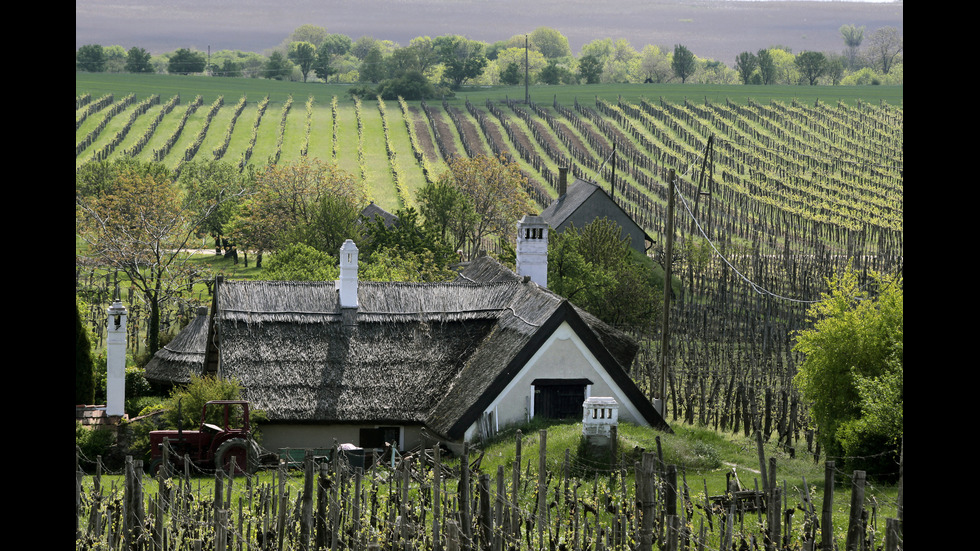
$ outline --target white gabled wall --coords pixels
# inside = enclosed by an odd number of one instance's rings
[[[493,412],[500,428],[527,420],[529,404],[533,404],[533,392],[532,381],[539,378],[591,379],[594,384],[586,390],[588,395],[613,397],[620,405],[619,420],[645,426],[649,425],[623,391],[601,365],[579,336],[567,322],[563,322],[531,358],[514,378],[484,411]],[[469,441],[478,434],[478,426],[475,422],[467,430],[464,438]]]

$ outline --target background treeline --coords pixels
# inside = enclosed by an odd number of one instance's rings
[[[598,39],[584,45],[578,55],[574,55],[565,36],[555,29],[544,27],[492,43],[470,40],[460,35],[418,36],[405,45],[364,35],[356,39],[312,25],[302,25],[278,46],[264,53],[227,50],[207,53],[185,48],[155,56],[135,45],[127,50],[119,45],[83,45],[76,50],[77,71],[188,74],[315,82],[362,84],[366,96],[378,93],[392,99],[401,96],[410,99],[444,96],[463,85],[573,84],[616,83],[649,83],[838,85],[903,84],[903,38],[897,28],[886,27],[870,31],[850,24],[840,27],[842,50],[834,52],[794,51],[781,45],[762,46],[759,50],[740,52],[731,60],[702,59],[683,45],[646,45],[638,49],[626,39]]]

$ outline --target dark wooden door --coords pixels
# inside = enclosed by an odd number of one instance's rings
[[[586,385],[581,383],[570,383],[566,384],[556,383],[535,387],[534,416],[557,419],[579,418],[582,416]]]

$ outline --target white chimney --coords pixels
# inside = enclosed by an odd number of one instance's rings
[[[358,250],[353,240],[347,239],[340,249],[340,279],[338,283],[339,295],[340,304],[341,308],[358,308]]]
[[[127,311],[120,301],[116,300],[108,310],[107,332],[107,391],[106,414],[110,416],[125,416],[125,379],[126,345],[127,336],[126,331]]]
[[[525,215],[517,224],[516,261],[517,272],[519,276],[526,276],[541,287],[546,288],[548,268],[547,264],[549,224],[540,216]]]

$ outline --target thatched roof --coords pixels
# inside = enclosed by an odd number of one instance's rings
[[[217,286],[212,316],[217,347],[207,351],[220,357],[220,376],[236,378],[242,385],[244,397],[268,413],[270,422],[307,423],[363,423],[420,424],[440,435],[456,440],[562,322],[568,322],[586,337],[600,359],[623,385],[635,388],[622,368],[630,365],[638,347],[631,339],[575,308],[566,300],[521,278],[488,257],[472,263],[454,283],[401,283],[359,282],[357,311],[340,308],[336,282],[220,282]]]
[[[191,375],[201,375],[205,352],[209,320],[206,308],[202,308],[194,319],[170,342],[158,351],[145,367],[145,376],[149,381],[176,384],[185,384],[190,382]]]

